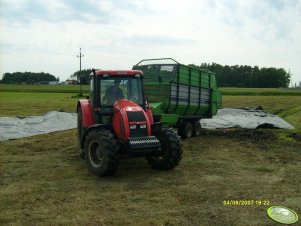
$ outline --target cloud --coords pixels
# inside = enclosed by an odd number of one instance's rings
[[[11,0],[13,1],[3,3],[1,9],[1,13],[7,22],[17,22],[23,25],[26,25],[32,22],[37,20],[43,22],[48,22],[57,23],[63,21],[79,21],[90,22],[107,23],[111,20],[110,13],[105,10],[102,10],[99,6],[95,1],[63,0],[65,1],[56,0],[48,1],[46,4],[45,1],[39,0],[22,0],[24,1],[16,0]],[[14,6],[18,5],[18,7]]]
[[[68,76],[78,69],[78,60],[76,56],[80,47],[85,55],[83,59],[83,67],[119,68],[128,68],[143,58],[172,57],[183,63],[201,64],[203,62],[215,62],[223,64],[241,64],[290,68],[293,74],[299,74],[301,79],[300,57],[301,53],[301,2],[296,0],[287,1],[231,0],[220,1],[214,0],[191,0],[187,2],[180,0],[169,1],[149,0],[90,0],[84,1],[74,0],[54,0],[46,2],[41,0],[7,0],[1,1],[0,14],[1,27],[0,46],[0,74],[9,71],[25,69],[30,70],[43,70],[54,74]]]
[[[197,40],[181,38],[173,37],[165,35],[135,35],[128,38],[120,40],[122,41],[129,44],[134,46],[135,45],[140,47],[143,46],[159,46],[157,45],[164,46],[174,46],[176,49],[176,46],[181,45],[191,45],[195,43],[196,41]]]
[[[295,29],[296,21],[293,17],[300,17],[301,10],[300,2],[294,1],[271,0],[263,1],[252,0],[250,1],[234,0],[218,1],[214,0],[209,4],[217,17],[219,18],[220,22],[237,30],[237,33],[241,33],[246,36],[250,36],[264,42],[269,42],[273,39],[277,40],[286,38],[291,36]]]

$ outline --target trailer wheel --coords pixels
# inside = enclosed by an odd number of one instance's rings
[[[83,159],[85,159],[85,154],[84,149],[81,144],[81,142],[83,134],[83,128],[82,117],[82,113],[81,108],[78,108],[77,117],[77,134],[78,138],[79,152],[79,156]]]
[[[100,131],[96,130],[92,130],[87,136],[85,144],[85,155],[86,163],[88,167],[89,171],[99,176],[104,176],[113,175],[116,171],[118,167],[118,155],[117,157],[118,150],[117,141],[112,133],[104,130]]]
[[[197,121],[195,121],[193,126],[194,128],[193,127],[194,135],[195,136],[197,137],[201,135],[201,125],[198,119]]]
[[[193,127],[191,123],[187,121],[185,121],[182,126],[180,130],[181,132],[180,131],[181,137],[182,139],[191,138],[193,135]]]
[[[169,170],[175,168],[179,163],[182,158],[182,145],[181,141],[177,135],[172,131],[168,129],[164,128],[157,128],[154,132],[154,134],[159,140],[161,144],[161,154],[157,155],[149,156],[146,157],[147,160],[149,165],[154,169],[165,170]]]

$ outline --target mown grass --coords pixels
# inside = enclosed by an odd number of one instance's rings
[[[144,159],[121,159],[120,167],[115,176],[108,178],[99,178],[88,172],[84,161],[78,157],[77,137],[76,130],[54,133],[15,140],[0,142],[0,225],[276,225],[266,214],[267,208],[272,205],[282,205],[294,209],[300,216],[301,158],[300,108],[301,100],[299,96],[234,96],[228,95],[223,97],[224,107],[240,107],[261,105],[266,109],[281,116],[298,129],[292,131],[263,129],[257,130],[228,130],[204,131],[201,137],[183,141],[184,154],[180,165],[172,171],[156,171],[148,167]],[[0,116],[33,115],[43,114],[49,111],[63,109],[74,113],[78,98],[73,98],[76,94],[70,93],[15,92],[0,92]],[[224,200],[268,200],[270,205],[233,206],[223,205]]]
[[[212,132],[203,134],[200,138],[193,138],[184,142],[184,155],[181,164],[175,169],[171,171],[156,171],[149,168],[143,159],[122,159],[119,170],[115,176],[110,178],[100,178],[88,173],[84,161],[79,158],[76,153],[77,149],[76,130],[65,131],[5,142],[1,142],[0,177],[0,224],[5,225],[276,225],[273,221],[266,216],[267,205],[235,206],[222,205],[224,200],[264,200],[269,201],[269,205],[285,205],[300,213],[301,209],[300,204],[301,167],[300,142],[295,140],[289,144],[276,140],[272,133],[264,131],[259,131],[240,138],[239,134],[249,133],[245,131],[235,131],[235,138],[226,132],[216,134]]]

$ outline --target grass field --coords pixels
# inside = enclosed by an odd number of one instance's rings
[[[261,105],[266,109],[281,116],[297,128],[296,130],[273,130],[269,129],[251,130],[230,129],[226,130],[204,131],[201,137],[183,141],[184,154],[180,165],[172,171],[156,171],[149,168],[144,159],[122,159],[120,167],[116,175],[110,178],[99,178],[88,172],[84,161],[77,156],[76,130],[72,130],[10,141],[0,142],[0,225],[271,225],[278,225],[266,216],[266,209],[272,205],[282,205],[294,209],[301,217],[301,132],[300,119],[301,96],[260,96],[260,92],[256,95],[227,95],[223,97],[223,107],[237,107]],[[55,93],[25,91],[16,92],[0,89],[0,116],[39,115],[49,111],[62,109],[75,112],[77,99],[74,93]],[[253,205],[243,206],[223,205],[225,200],[245,200],[254,201]]]
[[[301,96],[301,88],[293,88],[295,89],[289,88],[228,88],[222,87],[221,90],[224,96],[225,95],[236,95],[243,96],[241,95],[252,96]]]
[[[27,92],[54,93],[79,93],[80,89],[80,85],[30,85],[12,84],[0,84],[0,92]],[[88,85],[82,85],[82,90],[87,93],[88,93],[89,87]]]
[[[0,84],[0,92],[32,92],[55,93],[79,93],[80,89],[80,85],[27,85],[9,84],[11,85],[5,84]],[[284,88],[235,88],[227,87],[225,88],[221,88],[223,95],[236,95],[259,96],[257,95],[264,96],[301,96],[301,89],[299,88],[292,89]],[[83,84],[82,89],[84,93],[89,93],[89,86]]]

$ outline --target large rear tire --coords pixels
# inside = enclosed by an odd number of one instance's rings
[[[78,108],[77,117],[77,132],[78,138],[79,152],[79,156],[83,159],[85,159],[85,154],[84,149],[81,144],[82,139],[84,131],[83,127],[82,114],[81,108]]]
[[[118,150],[117,141],[114,136],[110,131],[102,130],[100,131],[96,130],[92,130],[87,136],[85,144],[85,157],[87,166],[89,171],[99,176],[106,176],[113,175],[116,171],[118,167]]]
[[[157,128],[154,132],[154,134],[159,140],[161,144],[161,153],[157,155],[149,156],[146,157],[148,163],[152,168],[162,170],[169,170],[175,168],[179,163],[182,158],[182,145],[181,141],[177,135],[171,130],[164,128]]]

